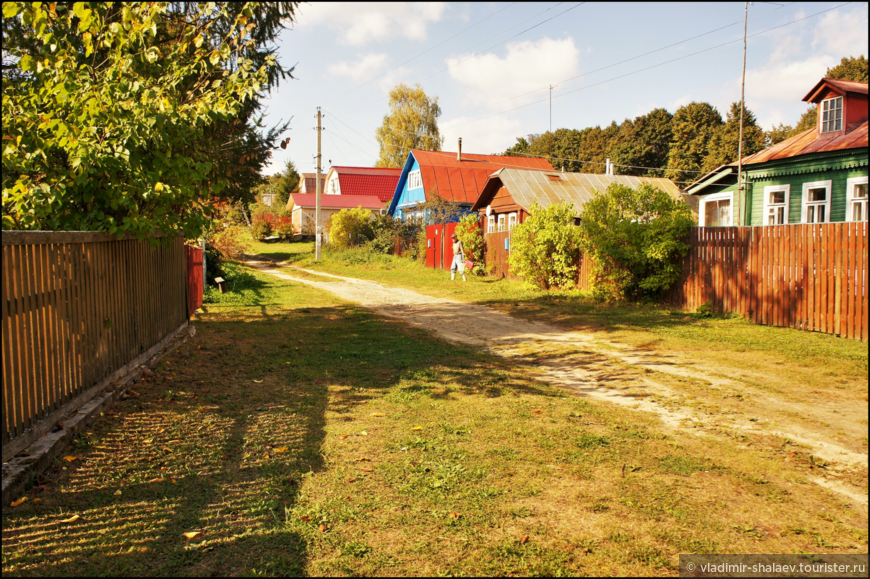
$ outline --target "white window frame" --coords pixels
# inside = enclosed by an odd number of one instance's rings
[[[823,205],[825,206],[825,220],[817,223],[831,223],[831,218],[830,211],[832,191],[832,180],[826,180],[824,181],[807,182],[802,184],[802,204],[801,223],[808,223],[807,219],[808,197],[808,190],[816,188],[826,188],[826,199]],[[819,206],[823,204],[814,201],[812,205]]]
[[[490,233],[495,232],[495,218],[492,214],[487,217],[487,233]]]
[[[497,216],[497,221],[498,227],[497,231],[502,232],[500,231],[505,231],[506,223],[506,218],[505,214],[501,214]]]
[[[518,216],[516,212],[508,214],[507,223],[507,230],[509,231],[513,229],[517,225],[518,221]]]
[[[868,198],[866,197],[862,200],[856,201],[854,197],[854,186],[862,184],[868,185],[868,176],[864,176],[847,179],[847,193],[846,216],[846,222],[853,222],[853,203],[860,203],[864,205],[863,212],[864,217],[863,222],[867,221]]]
[[[823,133],[838,132],[842,130],[843,122],[843,96],[823,100],[820,105],[820,132]],[[829,119],[824,118],[830,112],[825,110],[826,103],[832,103],[840,105],[829,110],[833,112],[839,111],[840,115],[839,118]],[[827,128],[830,124],[834,124],[836,128]]]
[[[770,194],[774,192],[784,191],[785,194],[784,199],[784,221],[780,225],[785,225],[789,223],[790,191],[790,187],[789,183],[784,185],[776,185],[764,187],[764,193],[762,221],[762,225],[768,226],[769,209],[775,206],[780,206],[780,204],[772,205],[770,202]]]
[[[728,226],[731,226],[734,219],[733,214],[733,191],[711,194],[704,197],[699,201],[699,227],[705,227],[706,209],[706,205],[708,202],[715,201],[727,200],[731,202],[731,212]]]
[[[420,170],[417,170],[409,172],[408,177],[408,182],[407,189],[409,190],[421,188],[423,187],[422,179]]]

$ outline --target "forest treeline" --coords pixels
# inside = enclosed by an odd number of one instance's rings
[[[599,126],[582,129],[562,129],[517,139],[517,143],[503,153],[512,156],[542,156],[548,158],[555,168],[573,172],[604,173],[607,157],[614,163],[618,174],[669,178],[684,187],[697,179],[701,174],[736,160],[738,155],[740,102],[732,103],[724,118],[714,105],[704,102],[692,102],[677,109],[673,114],[660,107],[632,120],[626,119],[620,125],[614,121],[603,129]],[[744,108],[744,157],[816,126],[816,106],[811,106],[794,126],[781,124],[766,131],[759,126],[753,111]],[[863,56],[843,58],[839,64],[827,69],[825,77],[829,78],[868,82],[868,60]]]

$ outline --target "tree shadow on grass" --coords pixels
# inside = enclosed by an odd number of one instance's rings
[[[252,316],[245,312],[235,320],[227,316],[199,322],[197,335],[166,359],[151,379],[135,384],[129,397],[100,419],[69,451],[71,460],[58,459],[24,505],[3,512],[4,572],[26,575],[231,575],[256,573],[299,575],[307,573],[310,543],[319,535],[318,520],[292,514],[305,478],[326,468],[322,457],[327,409],[339,414],[395,388],[420,385],[434,397],[450,395],[443,388],[490,397],[512,392],[553,394],[481,358],[480,354],[436,339],[427,333],[347,305]]]

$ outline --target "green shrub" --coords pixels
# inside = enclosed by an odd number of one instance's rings
[[[337,249],[345,248],[372,240],[373,230],[370,222],[373,216],[370,210],[358,207],[354,209],[343,209],[329,218],[326,223],[326,228],[329,238],[329,243]]]
[[[511,245],[509,257],[509,266],[512,273],[521,277],[529,284],[544,289],[558,287],[567,289],[576,285],[580,252],[579,241],[579,230],[574,224],[574,213],[573,204],[565,202],[542,207],[535,202],[530,209],[531,216],[514,228],[511,238]]]
[[[461,218],[456,227],[455,232],[465,248],[466,259],[470,259],[475,263],[471,273],[478,275],[485,275],[486,271],[486,266],[484,258],[484,243],[483,232],[479,222],[479,216],[476,214],[467,214]]]
[[[580,229],[582,248],[592,259],[593,286],[596,297],[611,302],[629,299],[659,298],[680,276],[681,270],[679,262],[690,248],[683,240],[694,223],[690,209],[682,200],[675,199],[660,189],[644,183],[637,189],[613,183],[604,193],[596,192],[595,197],[583,206]]]
[[[292,238],[295,233],[295,227],[291,222],[287,221],[278,225],[275,231],[281,238],[283,240],[288,240]]]
[[[252,236],[257,240],[261,241],[268,237],[272,235],[272,225],[267,221],[263,219],[255,221],[252,227]]]

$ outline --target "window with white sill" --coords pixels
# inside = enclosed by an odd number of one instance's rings
[[[517,215],[516,213],[512,213],[508,215],[508,221],[507,228],[509,231],[513,229],[515,227],[517,223]]]
[[[499,215],[498,218],[498,231],[505,231],[505,215]]]
[[[412,171],[408,174],[408,183],[407,188],[408,190],[421,188],[423,185],[422,183],[421,172],[418,170]]]
[[[850,222],[864,222],[868,221],[867,211],[868,209],[868,176],[853,178],[847,179],[847,207],[846,220]]]
[[[781,225],[788,224],[788,214],[790,191],[790,185],[776,185],[764,187],[764,196],[763,225]]]
[[[811,224],[820,223],[826,223],[830,221],[831,181],[821,181],[804,183],[803,187],[802,222]]]
[[[487,233],[490,233],[495,232],[495,217],[491,215],[487,217]]]

